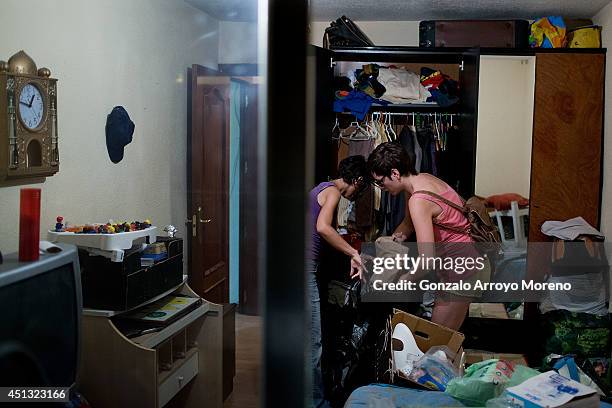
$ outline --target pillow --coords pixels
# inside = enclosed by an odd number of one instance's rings
[[[529,200],[521,195],[514,193],[506,193],[504,194],[494,195],[487,198],[486,201],[486,205],[489,207],[493,207],[497,210],[509,210],[511,207],[511,202],[517,200],[519,207],[525,207],[529,205]]]

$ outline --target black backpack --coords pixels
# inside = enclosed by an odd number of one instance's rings
[[[323,40],[323,47],[328,49],[332,47],[342,46],[347,47],[362,47],[375,46],[372,42],[359,28],[355,23],[346,16],[343,16],[330,23],[330,26],[325,29]]]

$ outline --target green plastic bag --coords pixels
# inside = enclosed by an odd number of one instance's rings
[[[452,379],[448,384],[445,392],[469,406],[485,406],[488,400],[498,397],[508,387],[515,386],[536,375],[541,374],[537,370],[507,361],[495,359],[490,359],[472,365],[467,368],[463,377]]]

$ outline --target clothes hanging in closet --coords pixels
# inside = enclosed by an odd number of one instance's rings
[[[410,132],[413,138],[415,158],[415,169],[417,172],[421,172],[421,168],[422,162],[423,152],[418,140],[416,132],[416,128],[413,126],[407,126],[410,130]]]
[[[404,148],[408,154],[411,163],[416,164],[416,159],[414,143],[414,136],[411,130],[408,126],[404,126],[401,131],[399,135],[399,140],[401,144]]]
[[[356,226],[359,230],[364,231],[372,226],[374,221],[374,190],[371,185],[368,185],[355,202],[355,222]]]
[[[447,131],[447,142],[446,149],[436,153],[436,161],[438,169],[438,176],[447,182],[451,187],[457,191],[461,191],[462,186],[459,185],[459,181],[463,172],[470,171],[472,170],[465,167],[465,157],[461,150],[461,135],[457,126],[452,126]]]
[[[399,129],[397,141],[404,147],[414,165],[416,171],[420,173],[428,173],[441,178],[454,188],[457,188],[463,167],[461,161],[461,136],[456,126],[450,126],[446,119],[449,117],[427,115],[425,119],[419,117],[415,126],[406,124]],[[406,199],[404,195],[393,196],[383,191],[381,201],[381,209],[378,215],[378,222],[381,234],[386,235],[392,234],[404,218],[406,209]]]
[[[348,151],[348,156],[358,155],[362,155],[367,159],[369,155],[374,149],[374,139],[369,139],[367,140],[349,140]]]
[[[338,168],[340,162],[345,158],[349,156],[349,143],[343,139],[339,139],[338,142],[338,148],[337,159],[336,168]]]
[[[406,204],[405,195],[403,192],[395,196],[391,195],[388,191],[383,191],[381,201],[381,210],[379,214],[379,223],[381,231],[381,235],[391,235],[403,220],[405,215],[405,208]]]
[[[431,152],[432,152],[433,135],[432,131],[430,127],[424,127],[422,128],[417,128],[416,131],[417,139],[423,153],[422,156],[422,160],[420,168],[420,172],[432,174],[433,170],[433,165]]]

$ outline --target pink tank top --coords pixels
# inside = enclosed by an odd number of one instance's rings
[[[426,194],[417,192],[412,196],[432,202],[441,207],[442,212],[433,220],[439,224],[462,230],[467,230],[469,223],[466,217],[456,209],[451,207],[436,197],[431,196]],[[473,242],[471,238],[468,234],[463,234],[439,227],[434,224],[433,226],[435,242]],[[452,202],[460,206],[464,206],[460,197],[450,186],[447,190],[439,195]]]
[[[440,206],[443,211],[433,220],[439,224],[467,231],[469,225],[469,221],[461,212],[447,204],[438,198],[422,193],[415,193],[413,196],[432,202]],[[435,243],[454,243],[463,242],[468,243],[473,242],[472,238],[467,234],[460,233],[439,227],[434,224],[433,227]],[[467,256],[475,257],[480,255],[473,246],[467,247],[450,247],[437,255],[444,257]],[[453,273],[450,271],[443,273],[438,270],[438,275],[442,281],[457,281],[468,278],[474,274],[477,270],[472,269],[460,274]],[[446,191],[439,195],[457,205],[464,206],[460,197],[450,186]]]

